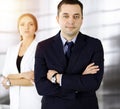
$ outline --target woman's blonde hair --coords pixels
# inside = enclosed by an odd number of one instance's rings
[[[33,14],[27,13],[23,14],[18,18],[18,24],[17,22],[18,28],[19,30],[19,24],[22,18],[26,16],[31,17],[29,18],[33,19],[33,21],[35,25],[35,31],[39,30],[38,29],[38,23],[36,18]],[[20,36],[20,40],[23,40],[22,36]]]

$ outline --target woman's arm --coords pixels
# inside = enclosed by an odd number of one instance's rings
[[[24,78],[19,78],[21,79],[9,79],[9,80],[11,84],[10,86],[33,86],[33,82],[29,80]]]
[[[30,80],[34,80],[34,72],[32,71],[28,71],[30,72],[25,72],[17,74],[9,74],[7,77],[7,78],[12,79],[18,79],[22,78]]]
[[[3,79],[2,83],[4,87],[4,88],[8,89],[10,86],[33,86],[34,85],[33,81],[31,81],[27,79],[23,78],[19,78],[15,79],[11,78],[3,77]],[[7,83],[9,80],[9,84]]]
[[[32,71],[28,72],[24,72],[19,74],[9,74],[6,78],[5,76],[2,82],[3,86],[7,89],[11,86],[32,86],[34,83],[34,72]],[[10,83],[10,85],[7,84],[8,80]]]

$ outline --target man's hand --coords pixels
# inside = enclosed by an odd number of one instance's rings
[[[59,73],[57,71],[53,70],[48,70],[47,75],[47,79],[51,81],[52,76],[56,73]]]
[[[88,65],[84,71],[82,75],[91,74],[96,74],[99,70],[99,66],[95,65],[95,63],[92,63]]]
[[[48,70],[47,75],[47,79],[51,81],[52,76],[56,73],[57,73],[56,77],[57,81],[56,81],[59,85],[60,83],[62,74],[59,74],[57,71],[53,70]]]

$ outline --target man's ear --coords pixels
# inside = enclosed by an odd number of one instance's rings
[[[57,23],[59,23],[59,18],[60,17],[56,16]]]

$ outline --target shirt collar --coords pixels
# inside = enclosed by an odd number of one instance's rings
[[[62,41],[63,45],[64,46],[67,41],[60,33],[60,37]],[[77,36],[73,38],[72,41],[74,43],[75,43]]]

